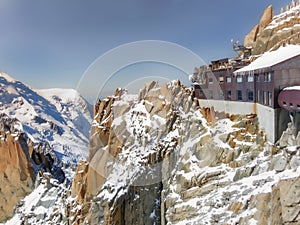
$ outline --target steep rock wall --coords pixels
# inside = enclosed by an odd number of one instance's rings
[[[34,189],[36,177],[38,171],[51,171],[53,160],[50,154],[44,154],[44,146],[39,143],[32,142],[23,132],[21,123],[17,119],[13,119],[4,114],[0,114],[0,178],[0,222],[5,221],[12,216],[14,212],[14,208],[22,198],[28,194]]]
[[[165,225],[185,224],[299,224],[298,190],[300,157],[298,137],[293,136],[294,132],[291,125],[276,146],[267,142],[266,134],[259,130],[258,118],[255,114],[243,115],[231,115],[223,113],[217,113],[212,109],[200,107],[198,101],[193,99],[193,93],[176,82],[159,87],[155,81],[146,85],[137,96],[129,96],[118,89],[117,94],[100,102],[96,110],[91,136],[91,151],[89,161],[80,163],[73,182],[70,201],[66,203],[66,220],[71,224],[103,224],[107,225],[118,224],[161,224]]]
[[[179,146],[178,127],[182,119],[178,114],[189,113],[191,108],[197,108],[198,101],[193,100],[191,91],[182,86],[179,81],[159,87],[157,82],[149,82],[140,92],[138,96],[131,96],[124,94],[122,90],[117,90],[114,96],[98,102],[95,108],[95,119],[91,131],[89,162],[84,163],[88,169],[76,173],[71,194],[77,198],[75,205],[80,204],[87,209],[83,212],[77,212],[73,222],[80,224],[84,221],[95,223],[112,224],[116,223],[123,224],[160,224],[161,218],[161,203],[162,177],[170,173],[174,159],[174,150]],[[102,209],[102,213],[96,214],[87,205]],[[129,154],[134,154],[137,158],[132,158]],[[117,165],[119,161],[125,162],[121,164]],[[194,130],[199,127],[195,125]],[[128,169],[130,174],[126,174]]]

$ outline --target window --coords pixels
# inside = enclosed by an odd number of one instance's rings
[[[227,83],[231,83],[231,77],[229,75],[227,78],[226,76],[226,81]]]
[[[270,71],[269,73],[265,73],[264,76],[264,82],[271,82],[272,80],[272,74]]]
[[[254,99],[254,94],[252,90],[248,90],[248,101],[251,101],[251,103]]]
[[[299,111],[300,109],[300,105],[298,103],[297,108]]]
[[[268,92],[268,102],[269,106],[272,106],[272,92]]]
[[[203,90],[200,89],[199,91],[199,95],[200,97],[204,97],[204,93]]]
[[[241,90],[237,90],[237,99],[238,101],[242,101],[243,100],[242,97],[242,91]]]
[[[265,81],[265,77],[264,74],[259,74],[259,80],[260,82],[264,82]]]
[[[222,76],[219,77],[219,82],[222,83],[224,83],[224,77]]]
[[[209,84],[213,84],[213,78],[209,78]]]
[[[263,103],[264,105],[268,105],[268,102],[267,93],[265,90],[263,93]]]
[[[247,82],[254,82],[254,75],[248,75],[247,80]]]
[[[213,99],[213,90],[209,90],[209,99]]]
[[[242,83],[243,81],[243,77],[240,75],[239,75],[236,77],[237,83]]]
[[[284,100],[283,102],[283,106],[287,106],[287,104]]]
[[[228,92],[227,90],[226,97],[227,100],[231,100],[232,96],[231,90],[229,90]]]
[[[294,107],[292,102],[291,104],[290,102],[290,108],[293,108]]]
[[[221,89],[219,92],[219,98],[220,100],[224,100],[224,93]]]
[[[272,73],[270,71],[267,76],[267,82],[271,82],[272,80]]]
[[[258,90],[257,93],[257,101],[259,104],[261,100],[260,99],[260,90]]]

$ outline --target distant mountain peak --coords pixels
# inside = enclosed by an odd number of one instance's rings
[[[0,77],[6,78],[5,79],[9,82],[14,82],[17,81],[6,73],[4,72],[0,72]]]

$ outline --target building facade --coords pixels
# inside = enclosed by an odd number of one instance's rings
[[[254,113],[258,115],[261,128],[264,129],[268,136],[270,141],[274,143],[281,135],[286,128],[290,118],[288,110],[280,106],[278,100],[279,94],[287,87],[300,85],[300,46],[289,46],[282,47],[276,51],[266,53],[250,64],[245,66],[245,62],[237,64],[228,63],[224,63],[224,58],[220,61],[213,61],[210,67],[205,73],[206,83],[195,83],[194,87],[195,95],[203,106],[211,107],[212,106],[218,111],[224,111],[233,114],[239,114]],[[296,97],[300,99],[300,95]]]

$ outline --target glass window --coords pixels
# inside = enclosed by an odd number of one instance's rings
[[[270,71],[269,73],[265,73],[264,76],[264,82],[271,82],[272,80],[272,74]]]
[[[219,82],[222,83],[224,83],[224,77],[222,76],[219,77]]]
[[[212,84],[213,82],[213,78],[209,78],[209,84]]]
[[[231,77],[229,75],[227,78],[226,76],[226,81],[227,83],[231,83]]]
[[[268,92],[268,102],[269,106],[272,106],[272,92]]]
[[[264,82],[265,81],[265,77],[264,74],[260,74],[259,76],[259,80],[260,82]]]
[[[268,105],[268,102],[267,93],[265,90],[263,93],[263,103],[264,105]]]
[[[260,99],[260,90],[258,90],[257,93],[257,101],[259,104],[261,100]]]
[[[248,101],[251,101],[251,103],[254,99],[254,94],[252,90],[248,90]]]
[[[272,73],[270,71],[267,76],[267,81],[270,82],[272,81]]]
[[[222,90],[220,90],[219,93],[219,98],[220,100],[224,100],[224,94]]]
[[[227,100],[231,100],[232,96],[231,91],[230,89],[228,92],[227,90],[226,98]]]
[[[254,75],[248,75],[247,80],[247,82],[254,82]]]
[[[204,97],[204,93],[203,90],[200,89],[199,91],[199,95],[200,97]]]
[[[237,99],[238,101],[242,101],[243,100],[242,97],[242,91],[241,90],[237,90]]]
[[[242,83],[243,81],[243,77],[240,75],[239,75],[236,77],[237,83]]]

